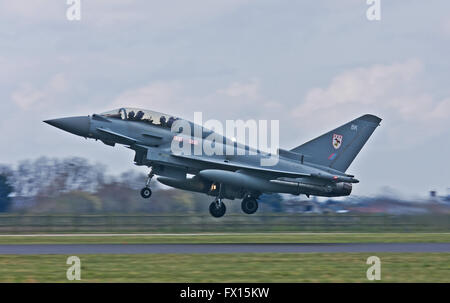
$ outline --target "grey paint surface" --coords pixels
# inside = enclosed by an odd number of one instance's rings
[[[200,253],[325,253],[378,252],[450,252],[450,243],[331,243],[309,244],[303,244],[136,244],[82,244],[70,245],[72,244],[40,245],[29,244],[21,245],[0,245],[0,255],[12,254],[19,255],[46,254],[61,254],[65,255],[92,254],[165,254],[172,253],[177,254]]]

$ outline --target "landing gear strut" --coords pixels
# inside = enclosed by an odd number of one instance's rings
[[[210,214],[214,217],[218,218],[223,216],[226,212],[226,207],[224,203],[223,204],[222,191],[222,184],[219,184],[219,192],[217,197],[216,200],[211,203],[209,208]]]
[[[258,208],[258,204],[257,199],[251,196],[247,196],[242,200],[241,207],[244,213],[248,214],[252,214],[256,212]]]
[[[141,196],[145,199],[151,198],[152,192],[149,186],[150,184],[150,182],[154,175],[154,174],[151,169],[150,172],[148,175],[147,182],[146,180],[146,185],[141,191]]]

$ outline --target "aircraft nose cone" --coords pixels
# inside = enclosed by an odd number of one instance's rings
[[[80,136],[87,137],[89,132],[90,124],[90,118],[87,116],[81,116],[77,117],[72,117],[47,120],[43,121],[48,124],[63,130]]]

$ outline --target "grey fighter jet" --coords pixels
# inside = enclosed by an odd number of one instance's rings
[[[211,215],[215,217],[221,217],[227,212],[223,199],[242,199],[241,206],[244,213],[253,214],[258,210],[258,198],[265,193],[287,193],[296,195],[336,197],[350,195],[353,183],[359,182],[354,176],[344,173],[382,120],[374,115],[366,114],[312,140],[290,150],[278,149],[276,155],[270,154],[237,142],[184,119],[152,111],[132,108],[122,108],[108,112],[86,116],[62,118],[44,121],[51,125],[76,135],[101,141],[110,146],[121,144],[135,151],[134,164],[151,167],[145,187],[141,191],[142,198],[150,198],[152,192],[149,186],[151,180],[156,174],[159,182],[175,188],[202,193],[215,197],[209,208]],[[213,146],[217,149],[216,143],[223,150],[232,150],[236,153],[204,153],[205,146]],[[261,165],[261,160],[276,156],[275,164],[270,166]]]

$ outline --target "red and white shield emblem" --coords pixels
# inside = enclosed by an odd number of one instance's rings
[[[342,135],[334,134],[333,133],[332,144],[335,149],[339,149],[342,143],[343,137]]]

